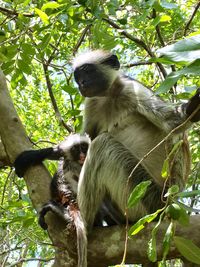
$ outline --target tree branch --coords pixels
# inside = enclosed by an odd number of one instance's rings
[[[114,227],[95,228],[89,237],[88,260],[88,267],[103,267],[118,264],[122,261],[123,253],[124,249],[125,235],[125,231],[124,226],[112,226]],[[145,264],[149,264],[147,254],[147,250],[148,242],[151,238],[151,232],[157,222],[153,222],[148,225],[139,233],[128,240],[128,247],[126,257],[126,264],[140,263]],[[192,240],[197,246],[200,246],[200,240],[199,236],[200,226],[200,215],[190,216],[190,225],[187,227],[177,224],[175,235],[184,237],[184,238]],[[162,245],[164,235],[169,224],[169,222],[165,221],[159,226],[159,230],[156,237],[157,243],[157,251],[158,261],[162,259],[162,254],[163,250]],[[175,246],[173,241],[167,259],[179,258],[183,258],[178,251]]]
[[[1,70],[0,73],[0,134],[9,162],[13,163],[15,159],[19,154],[25,150],[30,150],[32,146],[28,138],[12,102],[10,95],[8,91],[5,78]],[[49,193],[47,187],[48,184],[50,184],[50,176],[46,169],[41,165],[37,165],[33,172],[31,167],[27,172],[31,175],[25,176],[25,180],[27,184],[30,196],[37,210],[41,207],[41,202],[44,203],[48,201],[49,197]],[[43,177],[42,181],[40,177]]]
[[[195,16],[197,12],[200,7],[200,1],[199,1],[194,10],[188,22],[186,23],[183,35],[186,36],[187,31],[189,28],[191,23]]]
[[[150,65],[154,64],[154,62],[142,61],[138,62],[132,63],[125,65],[121,66],[123,67],[130,68],[136,66],[146,65]]]
[[[16,12],[15,10],[11,10],[3,7],[0,7],[0,12],[5,14],[8,15],[13,15],[17,16],[21,13]],[[26,17],[33,17],[36,15],[29,13],[23,13],[22,15]]]
[[[118,30],[120,30],[120,34],[124,36],[134,42],[139,46],[140,46],[148,53],[151,58],[155,57],[155,55],[151,50],[145,43],[144,41],[140,39],[135,37],[128,33],[124,30],[117,24],[111,20],[107,18],[103,18],[103,20],[110,24],[112,27]],[[158,62],[156,63],[160,70],[164,78],[167,76],[167,72],[166,71],[161,63]]]
[[[50,80],[48,69],[48,65],[44,63],[43,62],[43,67],[46,81],[47,87],[50,97],[55,113],[56,116],[61,124],[66,128],[69,133],[73,132],[73,129],[65,123],[61,115],[56,102],[52,89],[52,84]]]
[[[25,259],[27,258],[22,258],[17,261],[9,265],[9,267],[19,266],[17,265],[24,262],[36,261],[43,262],[48,262],[54,260],[54,258],[45,259],[39,258],[31,258]]]
[[[74,56],[81,45],[84,40],[85,37],[89,29],[91,28],[92,24],[88,24],[90,25],[87,25],[85,29],[83,31],[78,41],[73,50],[73,54]]]
[[[158,38],[158,40],[159,40],[162,47],[166,46],[165,45],[165,43],[163,37],[162,37],[160,29],[159,24],[157,24],[156,27],[155,27]],[[152,19],[153,17],[155,19],[157,15],[156,12],[156,11],[157,10],[153,9]]]

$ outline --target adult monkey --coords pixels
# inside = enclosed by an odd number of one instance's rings
[[[88,228],[92,226],[97,211],[105,195],[108,194],[123,214],[127,203],[127,199],[134,186],[142,181],[150,179],[152,182],[147,192],[142,201],[128,212],[128,217],[132,222],[149,212],[153,212],[162,205],[161,196],[165,181],[161,176],[161,172],[163,164],[173,147],[179,140],[183,140],[178,149],[170,158],[171,163],[167,186],[171,184],[178,184],[181,190],[182,189],[188,176],[190,163],[190,154],[187,141],[185,134],[185,130],[194,122],[200,120],[200,113],[199,109],[192,118],[174,133],[164,142],[153,151],[148,157],[144,159],[132,175],[128,185],[128,193],[127,190],[127,180],[132,170],[141,159],[164,138],[172,130],[184,122],[197,108],[200,103],[200,89],[198,89],[195,95],[190,99],[188,103],[178,106],[171,103],[166,103],[158,97],[154,95],[152,91],[148,89],[138,82],[120,74],[119,72],[120,64],[117,57],[111,53],[98,50],[78,56],[74,61],[74,75],[80,91],[82,95],[86,97],[85,102],[85,108],[83,132],[86,132],[93,140],[80,175],[78,190],[78,204],[83,217]]]

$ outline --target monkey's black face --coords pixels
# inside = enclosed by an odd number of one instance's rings
[[[72,146],[70,150],[70,152],[72,156],[73,160],[79,162],[81,164],[83,164],[86,157],[86,156],[88,149],[88,145],[89,147],[88,143],[84,142],[80,143],[82,144],[77,144]]]
[[[101,71],[99,67],[94,64],[85,64],[75,69],[74,74],[75,80],[77,83],[79,87],[80,93],[85,97],[104,96],[106,91],[109,87],[110,85],[109,76],[105,74]]]

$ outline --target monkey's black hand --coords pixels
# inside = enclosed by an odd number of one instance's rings
[[[46,222],[45,221],[45,216],[49,211],[53,211],[52,206],[53,204],[54,206],[54,202],[53,201],[49,201],[51,202],[46,203],[42,208],[39,214],[39,217],[38,222],[41,227],[45,230],[49,229],[48,228],[48,226]]]
[[[195,111],[200,104],[200,88],[198,88],[195,95],[187,102],[189,103],[186,103],[184,107],[185,109],[186,114],[189,116]],[[192,122],[196,122],[200,120],[200,111],[199,109],[196,113],[191,119]]]
[[[15,170],[16,174],[20,177],[23,177],[24,175],[24,174],[29,167],[35,165],[42,163],[43,160],[50,157],[54,152],[53,152],[53,148],[47,148],[43,149],[35,150],[30,150],[22,152],[16,159],[14,163]]]

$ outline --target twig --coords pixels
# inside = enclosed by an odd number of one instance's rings
[[[59,52],[58,47],[60,43],[63,36],[63,34],[61,34],[55,47],[53,44],[52,46],[54,49],[49,58],[47,62],[48,66],[50,64],[53,59],[55,54],[56,54],[56,50],[58,54]]]
[[[22,247],[17,247],[16,245],[16,247],[11,249],[5,250],[4,251],[0,253],[0,256],[4,256],[3,255],[11,252],[17,250],[22,249]]]
[[[73,55],[75,55],[82,43],[83,42],[86,35],[89,29],[91,28],[92,24],[88,24],[90,25],[87,25],[85,29],[83,31],[78,41],[73,50]]]
[[[146,65],[150,65],[154,64],[154,62],[142,61],[138,62],[132,63],[125,65],[124,65],[121,67],[130,68],[136,66]]]
[[[4,13],[5,14],[18,16],[20,14],[14,10],[12,10],[2,7],[0,7],[0,12]],[[29,13],[23,13],[23,16],[28,17],[33,17],[36,16],[32,13],[33,14]]]
[[[159,25],[158,23],[155,28],[156,30],[157,36],[158,34],[158,38],[160,42],[160,43],[164,48],[165,44],[163,37],[162,37]],[[156,18],[157,14],[156,15],[156,11],[154,8],[153,11],[152,18]]]
[[[188,30],[190,25],[196,14],[200,6],[200,1],[199,1],[194,10],[189,20],[186,24],[183,35],[186,36],[187,30]]]
[[[124,30],[117,24],[111,20],[107,18],[104,18],[103,20],[110,24],[112,27],[118,30],[120,30],[120,34],[124,36],[134,42],[138,45],[142,47],[152,58],[156,56],[155,55],[151,50],[145,43],[144,41],[140,39],[135,37],[128,33]],[[164,78],[167,76],[167,73],[163,66],[160,62],[158,62],[156,63],[160,70]]]
[[[3,205],[4,201],[4,198],[7,184],[10,176],[11,176],[13,170],[12,168],[6,178],[6,180],[3,187],[2,197],[1,201],[1,205]]]
[[[48,69],[48,65],[44,63],[43,62],[43,67],[46,81],[47,87],[50,97],[55,113],[56,116],[61,124],[66,128],[69,133],[73,132],[73,129],[65,123],[61,115],[56,102],[52,89],[52,84],[50,80]]]
[[[26,259],[22,258],[12,264],[9,265],[9,267],[13,267],[18,265],[20,263],[32,261],[47,262],[54,260],[54,258],[45,259],[39,258],[32,258]]]
[[[153,53],[145,43],[144,41],[140,39],[133,36],[124,30],[117,24],[111,20],[107,18],[104,18],[103,20],[110,24],[113,28],[120,30],[120,34],[126,37],[137,44],[138,45],[142,47],[152,58],[154,55]]]

